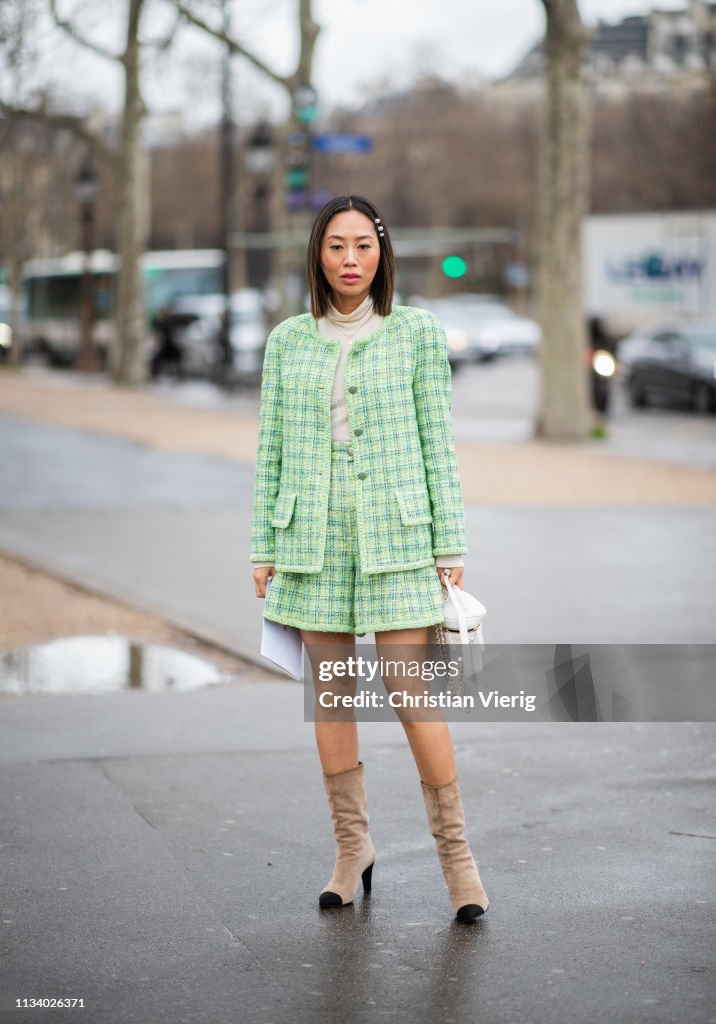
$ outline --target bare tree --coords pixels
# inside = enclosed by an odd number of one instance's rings
[[[176,22],[166,37],[150,43],[141,38],[141,22],[148,0],[126,0],[126,30],[123,50],[114,52],[88,38],[71,18],[63,17],[59,8],[59,0],[49,0],[51,12],[56,25],[81,46],[107,59],[121,64],[124,76],[124,101],[118,158],[120,190],[117,231],[120,266],[118,283],[117,318],[118,345],[110,354],[110,370],[115,383],[137,386],[146,380],[146,361],[143,355],[145,324],[142,281],[139,260],[145,249],[149,232],[149,177],[146,157],[141,144],[142,123],[147,111],[141,88],[141,54],[143,46],[156,46],[160,49],[169,48],[175,34]]]
[[[29,253],[28,207],[29,203],[26,149],[22,123],[11,108],[0,110],[0,147],[4,155],[0,168],[0,183],[2,247],[6,255],[7,279],[11,300],[11,328],[13,343],[10,349],[9,360],[11,365],[19,366],[21,353],[20,342],[20,298],[22,266]],[[5,86],[9,99],[16,103],[21,102],[23,77],[33,58],[31,42],[36,10],[32,3],[6,4],[0,7],[0,52],[5,70]]]
[[[537,309],[543,335],[540,364],[540,397],[535,436],[565,440],[581,440],[588,434],[592,420],[588,397],[588,378],[585,365],[586,327],[583,310],[581,232],[588,201],[588,134],[589,112],[586,60],[589,34],[580,17],[576,0],[542,0],[547,16],[546,42],[547,74],[546,113],[541,144],[538,202],[537,259]]]
[[[146,46],[165,51],[171,44],[180,19],[176,17],[170,31],[160,39],[144,40],[140,31],[147,0],[126,0],[126,29],[123,49],[115,52],[89,38],[78,25],[79,18],[66,15],[60,7],[60,0],[49,0],[49,10],[55,25],[78,45],[106,59],[120,64],[124,75],[124,100],[119,148],[110,147],[88,127],[84,118],[54,111],[43,99],[31,106],[22,106],[2,100],[0,112],[18,119],[33,120],[69,131],[89,144],[100,157],[117,168],[119,183],[119,196],[117,226],[118,248],[120,264],[117,309],[117,345],[110,351],[110,370],[115,383],[136,386],[146,379],[146,362],[143,356],[145,325],[142,283],[139,260],[145,248],[149,230],[149,177],[146,157],[141,144],[142,123],[147,111],[141,88],[141,52]]]
[[[172,0],[177,11],[185,21],[221,42],[233,53],[244,58],[255,68],[287,93],[291,101],[291,112],[278,145],[280,170],[285,164],[285,150],[289,134],[304,127],[295,114],[293,100],[296,89],[311,82],[315,46],[320,30],[312,15],[312,0],[298,0],[299,52],[295,69],[289,74],[283,76],[245,46],[232,34],[212,24],[210,19],[200,11],[200,5],[188,3],[183,0]],[[278,248],[274,265],[276,278],[278,282],[282,306],[277,312],[279,319],[290,312],[291,298],[285,286],[294,255],[291,251]],[[277,190],[274,206],[274,227],[279,230],[296,226],[294,219],[287,211],[283,191],[283,173],[276,176]]]

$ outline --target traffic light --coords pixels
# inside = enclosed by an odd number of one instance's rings
[[[315,120],[317,116],[317,105],[318,99],[316,90],[309,83],[305,83],[296,87],[293,92],[293,108],[295,117],[299,120],[305,123],[309,123]]]
[[[284,180],[286,188],[286,200],[288,208],[292,210],[298,210],[305,209],[309,202],[311,147],[311,137],[309,131],[296,131],[288,135],[286,163],[284,174]]]
[[[292,107],[294,119],[302,124],[300,129],[289,134],[284,178],[286,189],[286,204],[289,209],[294,211],[307,210],[310,206],[310,191],[311,153],[313,141],[309,126],[317,117],[318,96],[315,89],[309,82],[303,82],[294,88],[292,96]]]
[[[450,278],[459,278],[464,276],[467,271],[467,263],[459,256],[455,255],[451,255],[442,260],[442,269],[444,274]]]

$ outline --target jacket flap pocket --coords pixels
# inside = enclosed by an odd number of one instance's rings
[[[426,490],[422,488],[400,488],[395,491],[400,509],[401,520],[404,525],[416,525],[432,523],[433,519],[429,496]]]
[[[277,498],[273,516],[271,520],[271,525],[275,527],[284,528],[288,526],[291,521],[297,496],[297,492],[288,492],[284,491],[279,493]]]

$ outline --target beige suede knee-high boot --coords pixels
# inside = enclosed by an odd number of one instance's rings
[[[331,879],[321,892],[318,903],[322,907],[339,907],[353,902],[359,885],[359,880],[363,882],[364,894],[371,891],[372,870],[376,852],[368,830],[369,821],[364,776],[364,766],[362,760],[357,767],[335,774],[322,774],[328,798],[337,846],[334,869]]]
[[[478,870],[467,840],[464,835],[465,822],[459,782],[457,776],[453,781],[439,787],[431,787],[421,781],[421,787],[427,812],[430,830],[436,841],[437,850],[444,878],[447,883],[452,908],[459,920],[474,920],[487,910],[489,901],[481,882]]]

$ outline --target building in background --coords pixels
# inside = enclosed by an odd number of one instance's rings
[[[629,16],[616,23],[598,22],[591,39],[589,58],[590,73],[599,96],[618,99],[630,92],[692,91],[704,88],[711,77],[716,75],[716,3],[699,0],[690,0],[688,6],[675,10],[653,10],[646,15]],[[540,40],[529,51],[510,74],[492,84],[490,92],[503,99],[518,102],[539,98],[543,92],[544,41]]]

